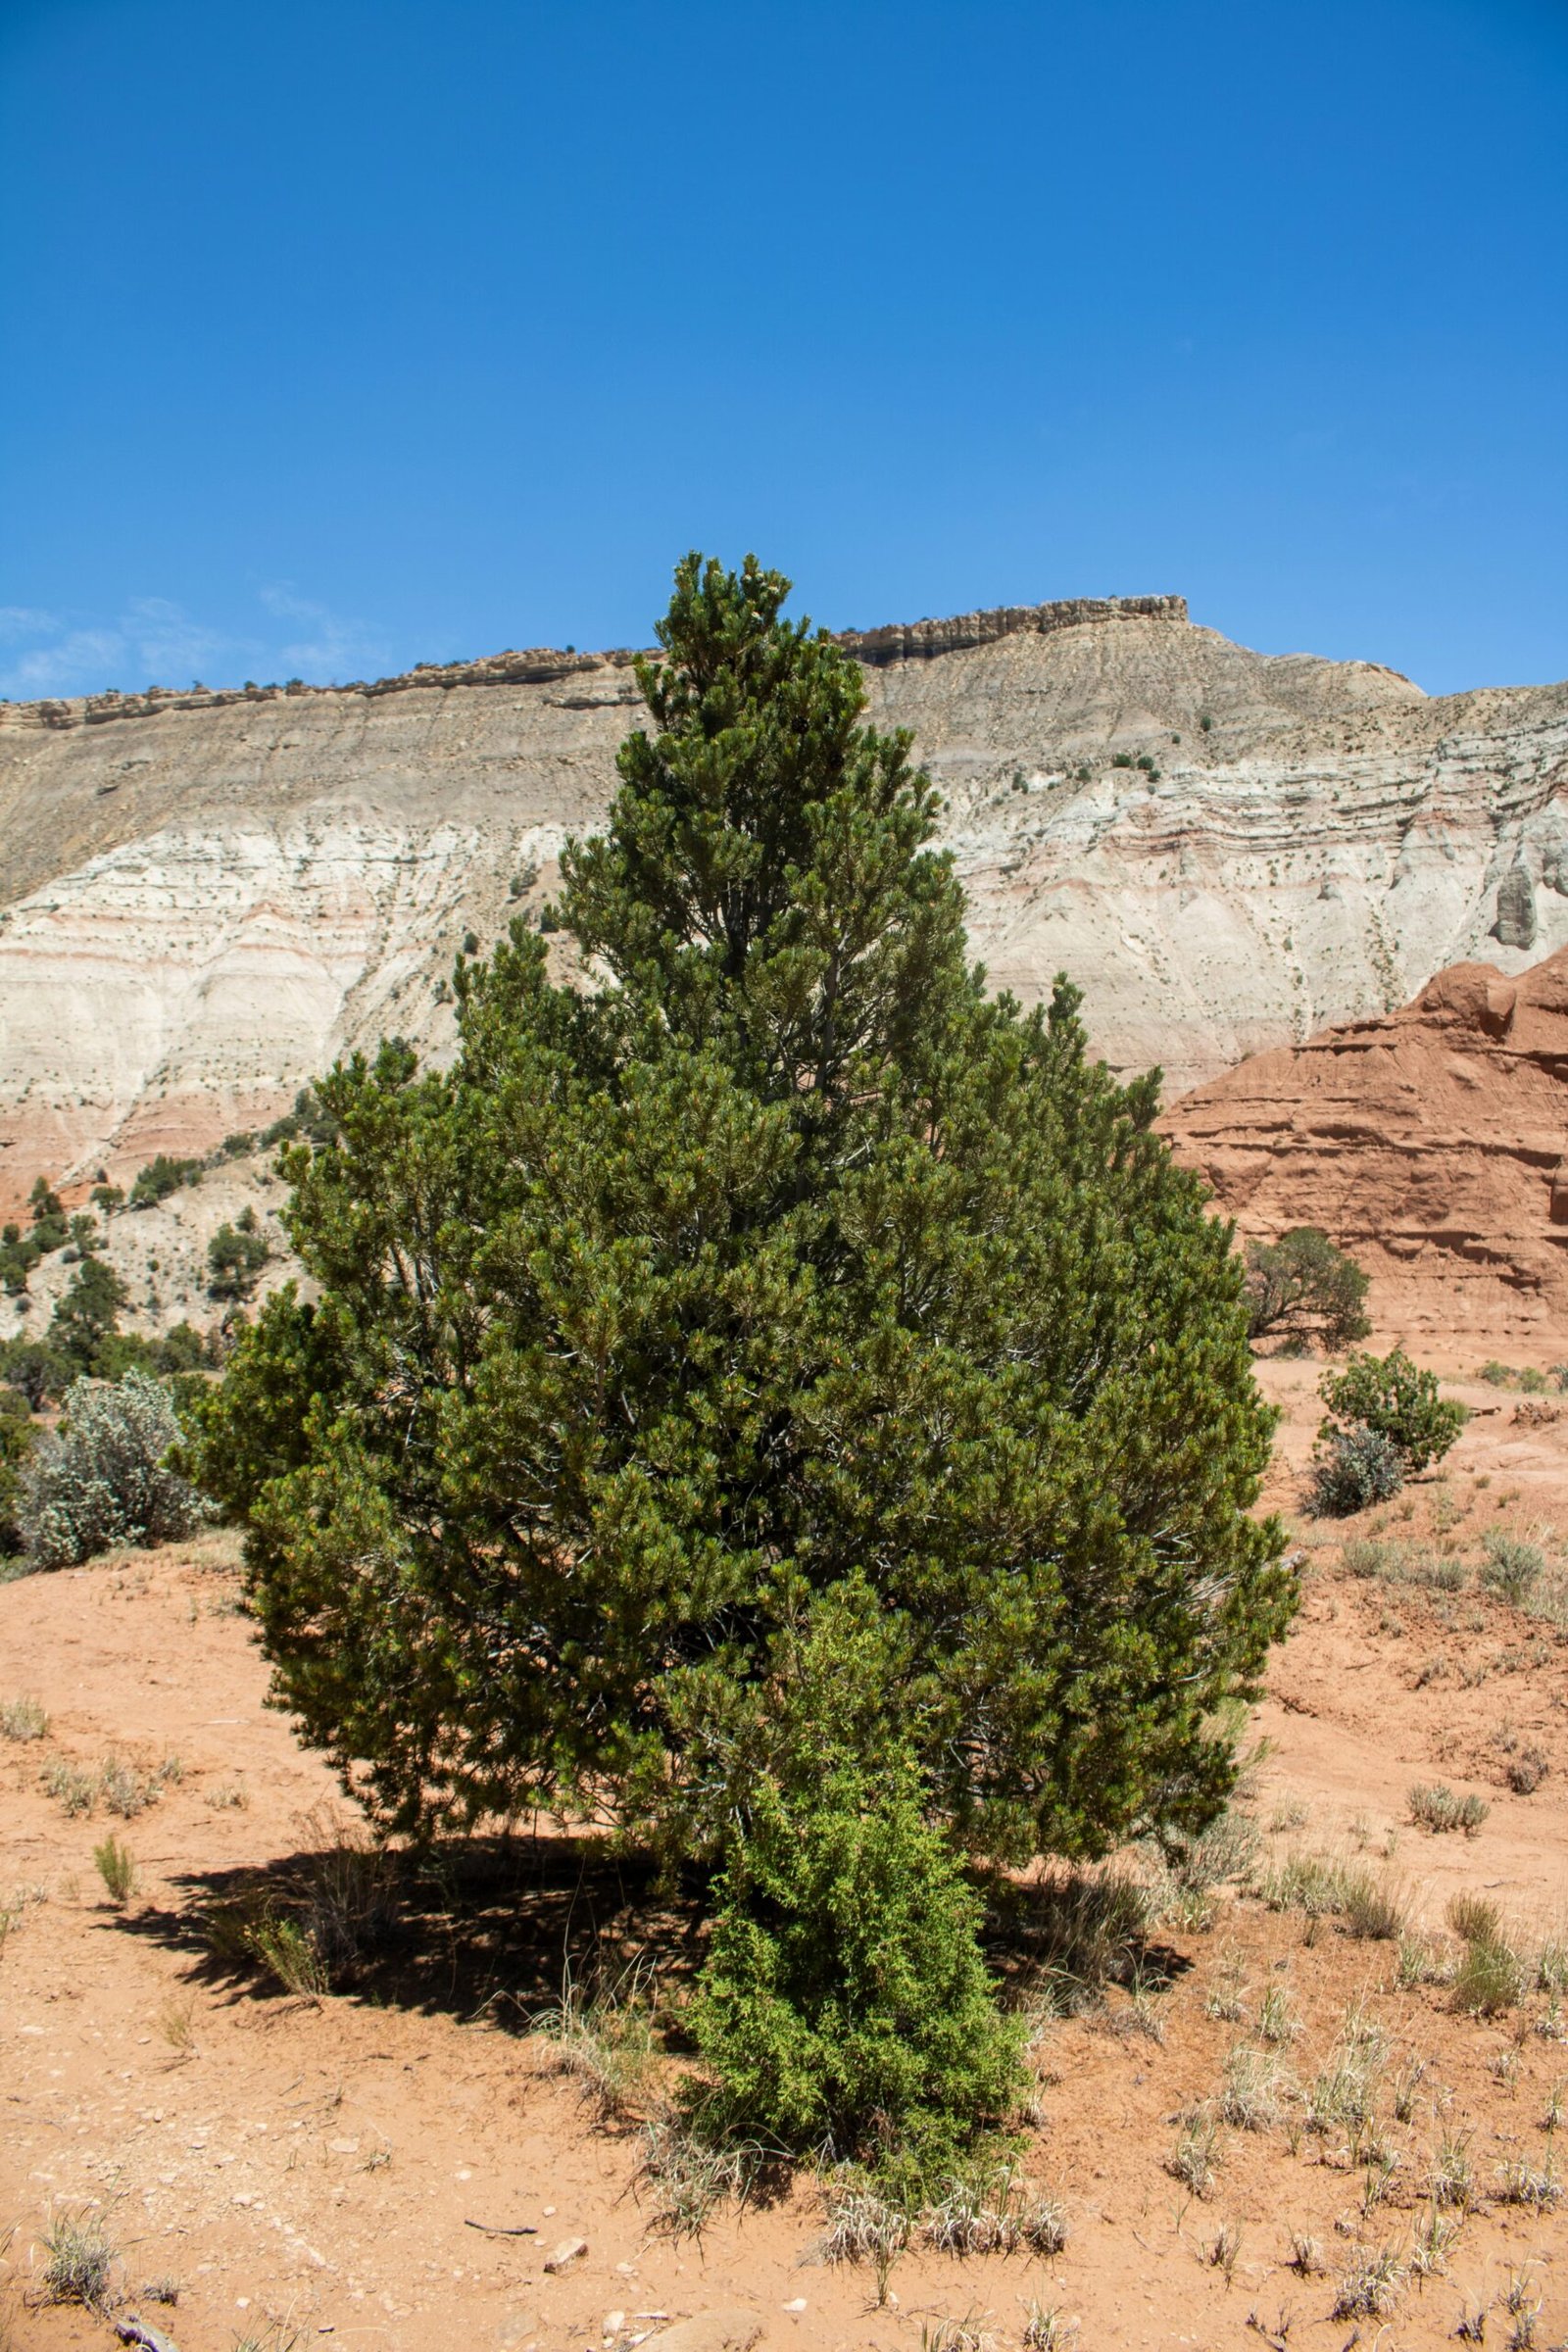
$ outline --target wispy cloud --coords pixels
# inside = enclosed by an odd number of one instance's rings
[[[342,678],[387,668],[392,659],[388,646],[361,622],[333,612],[327,606],[301,597],[288,581],[263,586],[260,602],[277,618],[302,624],[311,633],[279,647],[280,656],[303,676]]]
[[[182,686],[199,678],[209,684],[238,683],[246,676],[274,681],[297,675],[318,684],[383,670],[391,665],[390,648],[369,627],[300,594],[288,582],[266,585],[258,595],[262,612],[255,633],[218,629],[170,599],[153,596],[131,598],[114,620],[102,621],[22,606],[0,607],[0,696],[22,700],[96,692],[112,685],[130,690],[149,683]]]
[[[56,615],[39,609],[10,606],[0,608],[0,643],[11,643],[48,635],[63,626]]]

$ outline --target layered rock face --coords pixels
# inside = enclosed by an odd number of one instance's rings
[[[1568,949],[1514,979],[1488,963],[1466,962],[1439,974],[1411,1004],[1393,1014],[1335,1026],[1302,1046],[1258,1054],[1172,1106],[1162,1123],[1180,1159],[1200,1171],[1245,1233],[1273,1239],[1295,1225],[1317,1224],[1353,1254],[1373,1278],[1371,1308],[1384,1331],[1472,1336],[1481,1342],[1546,1341],[1568,1332]]]
[[[908,727],[946,796],[945,833],[969,891],[972,939],[994,984],[1035,1001],[1063,969],[1080,985],[1095,1045],[1123,1070],[1162,1062],[1174,1094],[1258,1051],[1400,1003],[1442,966],[1482,952],[1514,972],[1568,942],[1568,686],[1501,689],[1435,700],[1377,665],[1258,656],[1190,622],[1179,597],[1016,608],[845,636],[865,669],[876,721]],[[629,657],[532,650],[348,688],[175,693],[0,708],[0,1201],[13,1202],[41,1171],[59,1180],[127,1172],[160,1149],[198,1150],[273,1114],[333,1055],[394,1030],[437,1055],[452,1043],[445,980],[467,933],[487,943],[512,915],[537,916],[566,834],[592,828],[612,792],[614,746],[644,715]]]

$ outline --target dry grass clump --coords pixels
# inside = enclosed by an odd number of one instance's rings
[[[34,1697],[21,1695],[0,1701],[0,1737],[23,1743],[47,1737],[50,1720],[41,1702]]]
[[[1271,2050],[1243,2042],[1233,2045],[1224,2062],[1224,2081],[1218,2103],[1221,2119],[1234,2127],[1252,2132],[1267,2132],[1279,2123],[1285,2101],[1297,2086]]]
[[[1273,2047],[1286,2046],[1298,2039],[1302,2032],[1301,2021],[1285,1986],[1277,1984],[1268,1988],[1260,2004],[1254,2030],[1261,2040]]]
[[[1501,1912],[1495,1902],[1481,1893],[1466,1889],[1455,1893],[1449,1900],[1446,1914],[1448,1926],[1463,1943],[1497,1943],[1503,1939]]]
[[[1059,2306],[1043,2306],[1033,2300],[1029,2307],[1022,2336],[1025,2352],[1067,2352],[1075,2341],[1079,2325],[1076,2319],[1063,2313]]]
[[[1446,2131],[1432,2153],[1432,2169],[1427,2170],[1427,2195],[1440,2210],[1449,2206],[1461,2213],[1469,2213],[1476,2196],[1476,2182],[1469,2159],[1469,2133],[1465,2131]]]
[[[43,2284],[49,2296],[58,2303],[74,2303],[102,2314],[111,2300],[110,2284],[115,2255],[104,2216],[93,2207],[65,2208],[53,2216],[43,2235],[44,2254]]]
[[[1409,2256],[1409,2275],[1422,2279],[1440,2275],[1446,2268],[1448,2255],[1462,2226],[1462,2216],[1458,2213],[1444,2211],[1435,2202],[1427,2207],[1413,2229]]]
[[[1034,1964],[1036,1996],[1049,2015],[1073,2016],[1101,2005],[1106,1984],[1137,1982],[1155,1910],[1154,1894],[1148,1886],[1125,1870],[1054,1872],[1030,1884],[1020,1894],[1014,1932]]]
[[[1221,2159],[1219,2128],[1216,2116],[1205,2106],[1191,2110],[1179,2120],[1174,2147],[1166,2160],[1166,2171],[1199,2198],[1207,2197],[1215,2183]]]
[[[1525,2156],[1516,2157],[1498,2169],[1498,2202],[1542,2212],[1549,2210],[1559,2202],[1563,2193],[1549,2151],[1544,2163],[1537,2165]]]
[[[1342,1873],[1341,1911],[1345,1932],[1354,1938],[1372,1940],[1396,1940],[1405,1931],[1408,1915],[1408,1899],[1398,1886],[1362,1866],[1349,1866]]]
[[[288,1994],[318,2001],[330,1990],[330,1978],[323,1956],[306,1928],[293,1918],[268,1913],[251,1925],[248,1936],[248,1949]]]
[[[1517,2005],[1526,1992],[1531,1975],[1520,1952],[1506,1936],[1499,1908],[1489,1898],[1469,1891],[1454,1895],[1447,1908],[1447,1921],[1464,1947],[1452,1979],[1453,2004],[1461,2013],[1479,2017],[1499,2016]]]
[[[1384,2318],[1394,2309],[1405,2273],[1396,2251],[1391,2246],[1359,2248],[1339,2279],[1332,2314],[1333,2319]]]
[[[584,2098],[594,2104],[603,2118],[626,2112],[644,2102],[655,2077],[658,2060],[651,1996],[636,1973],[590,1993],[566,1977],[560,1999],[530,2019],[533,2030],[549,2043],[554,2071],[577,2079]]]
[[[1273,1911],[1301,1914],[1309,1918],[1334,1917],[1343,1907],[1345,1864],[1324,1855],[1295,1850],[1265,1868],[1256,1881],[1256,1892],[1267,1907]]]
[[[1061,2207],[1048,2196],[1030,2191],[1010,2166],[990,2172],[953,2178],[942,2195],[922,2209],[919,2219],[920,2234],[934,2249],[957,2255],[1008,2253],[1024,2248],[1044,2257],[1059,2253],[1067,2241],[1067,2226]]]
[[[756,2142],[713,2144],[704,2139],[685,2118],[667,2111],[650,2120],[643,2128],[644,2158],[637,2178],[654,2191],[654,2225],[676,2240],[699,2239],[716,2208],[730,2197],[744,2198],[768,2162],[768,2152]],[[857,2259],[856,2254],[823,2252],[822,2260]],[[836,2203],[830,2201],[830,2214],[836,2212]]]

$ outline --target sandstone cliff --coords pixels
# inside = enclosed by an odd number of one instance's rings
[[[1163,1062],[1173,1094],[1257,1051],[1399,1003],[1443,965],[1482,952],[1514,972],[1568,941],[1568,686],[1505,689],[1436,699],[1376,664],[1258,656],[1190,622],[1179,597],[1027,607],[851,635],[879,722],[908,725],[947,797],[946,831],[970,894],[972,938],[994,983],[1033,1001],[1063,968],[1082,986],[1095,1042],[1121,1068]],[[531,650],[340,689],[256,688],[0,707],[0,1199],[15,1200],[33,1178],[124,1173],[161,1149],[196,1150],[275,1113],[336,1053],[393,1029],[437,1054],[451,1041],[444,979],[467,932],[488,941],[512,913],[534,914],[555,881],[563,838],[597,821],[612,789],[614,745],[642,713],[630,656]]]
[[[1568,1332],[1568,949],[1513,980],[1489,963],[1464,963],[1439,974],[1411,1004],[1392,1014],[1339,1025],[1298,1047],[1258,1054],[1172,1106],[1162,1123],[1180,1159],[1201,1171],[1244,1233],[1272,1239],[1299,1223],[1320,1225],[1373,1275],[1371,1305],[1381,1329],[1491,1341],[1549,1341]]]

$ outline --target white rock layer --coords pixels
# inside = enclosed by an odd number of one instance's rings
[[[1063,969],[1081,986],[1094,1042],[1122,1069],[1161,1062],[1176,1093],[1255,1052],[1406,1001],[1441,967],[1477,955],[1515,972],[1568,942],[1568,686],[1493,690],[1438,699],[1374,664],[1261,657],[1189,623],[1174,598],[1146,606],[1043,608],[858,640],[877,720],[908,727],[947,796],[946,832],[970,895],[972,940],[993,983],[1033,1002]],[[452,1041],[443,983],[466,931],[486,942],[550,892],[563,839],[597,822],[613,788],[613,748],[642,710],[626,657],[521,656],[365,688],[0,709],[0,1199],[15,1200],[40,1170],[60,1180],[128,1172],[160,1149],[195,1151],[272,1115],[333,1055],[394,1030],[437,1054]]]

